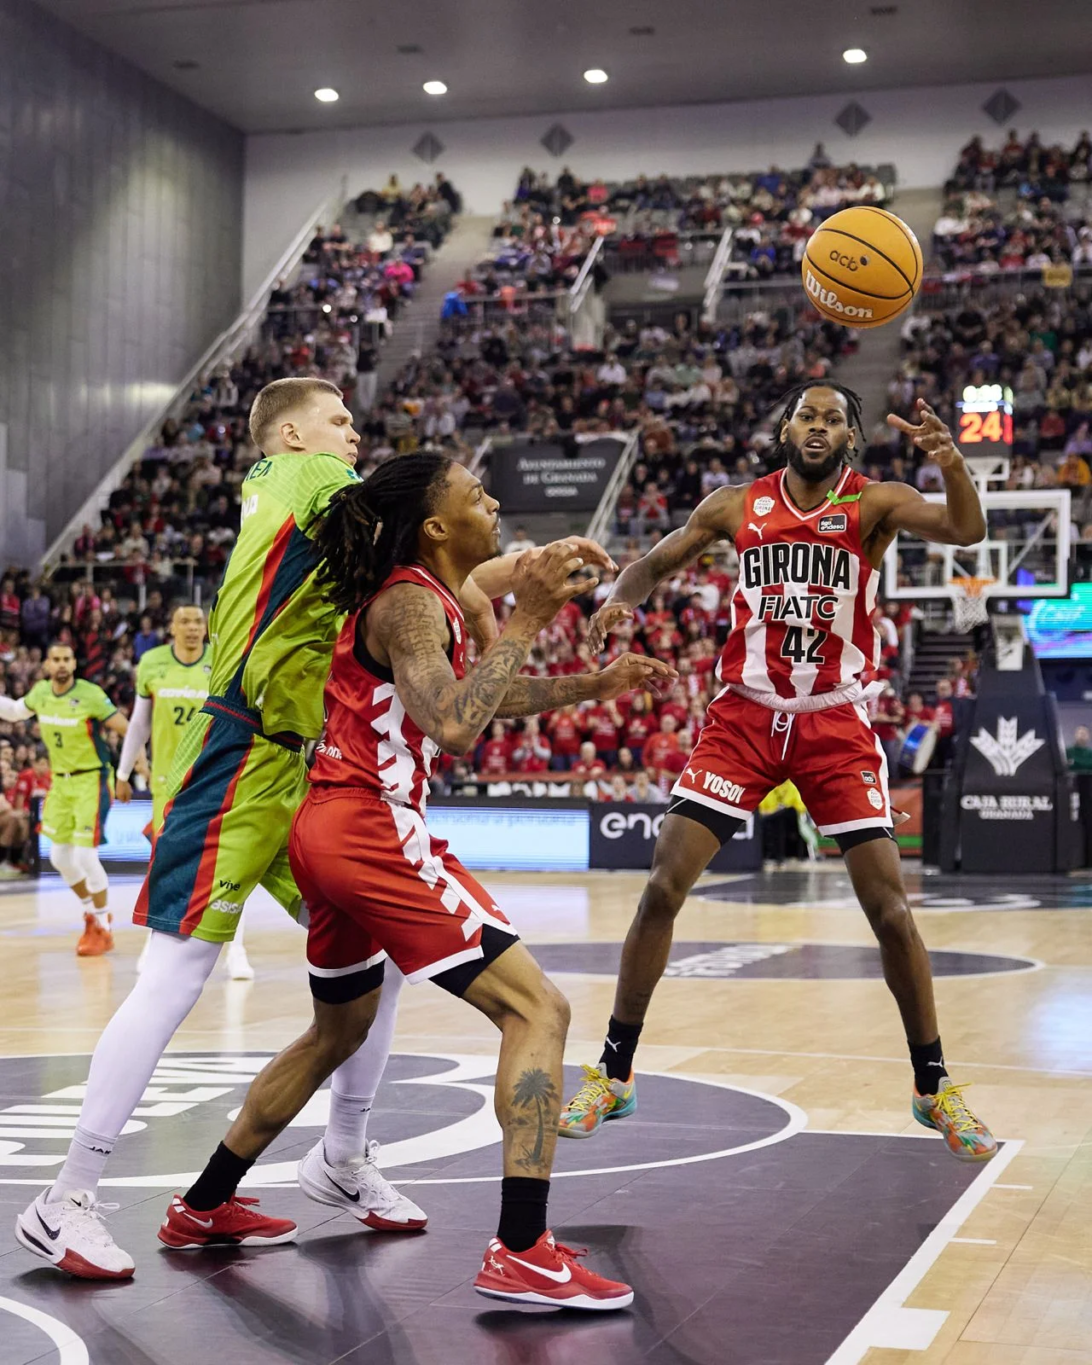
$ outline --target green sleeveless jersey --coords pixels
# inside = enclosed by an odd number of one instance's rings
[[[207,645],[199,658],[191,664],[184,664],[177,658],[171,645],[167,644],[148,650],[141,658],[137,669],[136,689],[139,696],[153,700],[151,732],[152,762],[156,774],[165,777],[169,774],[183,729],[201,707],[208,694],[211,669],[210,652]]]
[[[270,736],[286,732],[308,739],[318,738],[323,726],[323,691],[342,618],[315,585],[317,559],[310,536],[312,524],[338,490],[359,480],[354,470],[333,454],[303,456],[286,453],[257,460],[241,486],[241,527],[211,614],[209,627],[213,656],[209,692],[227,704],[258,713],[263,733]]]
[[[100,724],[115,713],[116,707],[104,691],[93,683],[77,677],[65,693],[55,695],[50,681],[42,680],[36,683],[23,699],[27,707],[36,714],[42,739],[46,746],[52,772],[56,775],[107,767],[112,759]]]

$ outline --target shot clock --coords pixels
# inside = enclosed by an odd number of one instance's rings
[[[967,455],[1009,455],[1013,440],[1013,397],[1011,388],[997,384],[965,387],[957,403],[958,417],[958,432],[957,443],[964,448]]]

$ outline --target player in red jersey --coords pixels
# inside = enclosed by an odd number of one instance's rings
[[[847,466],[860,428],[860,402],[850,389],[822,382],[789,393],[778,424],[779,448],[787,466],[746,486],[717,489],[697,507],[688,522],[623,571],[592,624],[588,640],[593,650],[666,579],[727,535],[736,543],[740,574],[731,600],[732,626],[717,669],[722,689],[709,707],[707,725],[674,787],[645,892],[625,943],[613,1012],[599,1068],[586,1068],[586,1084],[562,1114],[561,1133],[573,1137],[589,1137],[605,1119],[623,1117],[637,1107],[631,1061],[652,994],[667,964],[675,918],[701,871],[771,789],[792,779],[821,832],[837,839],[859,900],[878,940],[887,982],[901,1012],[914,1072],[913,1113],[917,1121],[941,1131],[953,1155],[970,1162],[990,1159],[996,1141],[968,1108],[944,1067],[928,955],[916,929],[906,898],[889,797],[887,761],[865,713],[880,646],[872,622],[883,554],[899,530],[936,543],[974,545],[987,529],[977,493],[948,427],[921,401],[916,426],[894,416],[887,418],[942,468],[946,503],[931,504],[905,483],[873,483]]]
[[[439,455],[417,454],[390,460],[365,481],[335,497],[316,535],[329,602],[350,614],[338,639],[325,696],[327,722],[290,842],[291,869],[309,910],[308,955],[316,1024],[260,1073],[226,1138],[200,1177],[203,1204],[230,1199],[242,1175],[318,1089],[330,1068],[316,1058],[312,1033],[321,1028],[355,1052],[375,1017],[387,954],[410,982],[432,980],[482,1011],[502,1032],[495,1101],[502,1132],[504,1167],[498,1235],[490,1242],[474,1287],[489,1297],[596,1310],[618,1309],[632,1302],[631,1287],[596,1276],[546,1229],[546,1204],[561,1101],[561,1067],[570,1007],[516,936],[490,895],[428,830],[424,817],[429,775],[439,753],[466,754],[495,717],[522,717],[585,700],[603,700],[675,675],[659,661],[627,654],[600,672],[552,679],[518,676],[537,636],[564,604],[596,583],[569,577],[583,562],[567,541],[519,556],[509,584],[517,604],[503,632],[472,669],[466,665],[466,625],[458,597],[469,574],[498,553],[498,505],[465,468]],[[196,1184],[167,1218],[183,1216]]]

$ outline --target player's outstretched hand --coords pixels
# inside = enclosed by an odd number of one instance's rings
[[[600,700],[609,700],[636,689],[647,688],[658,695],[669,687],[679,676],[675,669],[659,659],[625,652],[605,668],[598,675],[601,685]]]
[[[115,783],[115,799],[122,804],[128,804],[132,799],[133,791],[129,780],[118,777]]]
[[[582,536],[574,535],[566,538],[566,543],[572,546],[576,554],[582,556],[586,564],[594,566],[610,572],[617,572],[618,566],[606,550],[595,541]]]
[[[947,468],[960,456],[949,428],[923,399],[918,399],[916,406],[920,422],[916,425],[894,414],[889,414],[886,420],[888,424],[911,438],[914,445],[935,460],[939,468]]]
[[[619,603],[612,604],[608,602],[590,618],[587,641],[590,652],[594,655],[601,653],[604,647],[607,636],[619,625],[625,621],[632,620],[635,614],[629,606]]]
[[[574,597],[593,590],[598,583],[598,575],[574,579],[570,576],[585,566],[585,558],[577,552],[573,539],[553,543],[541,550],[530,550],[521,555],[514,568],[512,588],[517,608],[545,625],[552,621],[561,607]]]

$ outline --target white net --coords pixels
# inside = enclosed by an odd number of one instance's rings
[[[954,621],[956,633],[965,634],[986,623],[989,619],[986,589],[996,581],[993,577],[980,577],[964,576],[950,580]]]

